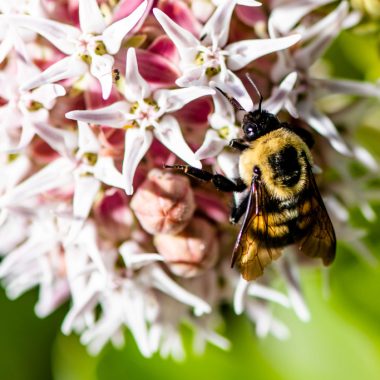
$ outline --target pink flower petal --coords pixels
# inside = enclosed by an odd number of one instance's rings
[[[211,112],[213,108],[212,101],[209,97],[203,97],[194,100],[183,107],[179,110],[173,114],[182,126],[194,126],[198,127],[203,125],[208,124],[208,117]]]
[[[201,28],[201,26],[197,20],[194,16],[189,7],[183,2],[175,0],[166,0],[160,2],[159,6],[161,11],[165,13],[170,19],[181,27],[192,33],[193,35],[198,36]]]
[[[137,58],[138,62],[139,70],[143,78],[156,88],[165,87],[173,87],[177,78],[179,77],[180,73],[179,69],[171,62],[165,57],[147,50],[136,50]]]
[[[259,7],[252,7],[248,6],[238,5],[236,8],[236,14],[239,19],[245,24],[250,27],[261,21],[264,22],[268,21],[267,20],[267,16],[266,18],[265,12],[262,7],[258,8]]]
[[[174,44],[171,40],[170,38],[165,35],[160,35],[162,36],[157,37],[148,48],[147,50],[153,53],[160,55],[160,56],[168,59],[169,61],[177,63],[179,58],[178,53]]]

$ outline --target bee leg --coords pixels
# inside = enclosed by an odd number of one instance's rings
[[[248,195],[240,202],[241,203],[237,205],[235,200],[234,199],[234,204],[231,211],[230,219],[230,223],[234,224],[238,223],[240,219],[246,211],[248,206],[249,195]]]
[[[245,144],[243,139],[234,139],[229,142],[229,146],[236,150],[243,151],[248,148],[249,148],[249,145]]]
[[[186,174],[194,178],[207,182],[212,182],[216,189],[225,192],[241,192],[245,190],[246,186],[243,181],[239,178],[236,183],[232,181],[226,177],[220,174],[213,174],[204,170],[196,168],[191,166],[183,165],[174,165],[172,166],[164,165],[164,168],[171,168],[183,171]]]

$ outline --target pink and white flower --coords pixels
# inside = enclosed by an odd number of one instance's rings
[[[165,90],[152,90],[149,83],[145,81],[139,73],[135,50],[130,48],[127,55],[124,95],[125,99],[106,107],[94,110],[72,111],[66,114],[68,118],[95,124],[108,126],[114,128],[126,128],[125,139],[125,150],[123,164],[124,187],[128,195],[133,193],[133,178],[137,167],[152,143],[154,137],[179,157],[192,166],[200,167],[200,162],[194,158],[194,154],[185,141],[178,123],[171,113],[181,108],[189,102],[202,96],[215,94],[215,90],[205,87],[195,87],[183,89]]]

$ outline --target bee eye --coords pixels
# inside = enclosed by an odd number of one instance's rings
[[[253,140],[257,131],[257,125],[253,123],[251,123],[244,126],[243,129],[245,135],[248,140]]]

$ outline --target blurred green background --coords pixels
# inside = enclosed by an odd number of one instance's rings
[[[234,378],[251,379],[327,380],[331,379],[362,380],[380,379],[380,265],[371,266],[353,253],[347,245],[339,244],[337,258],[330,271],[330,298],[323,297],[321,273],[314,270],[305,270],[302,274],[302,283],[312,316],[311,322],[304,324],[290,311],[279,308],[274,313],[287,323],[292,335],[288,341],[279,341],[271,337],[260,341],[255,335],[254,330],[245,317],[237,317],[227,310],[226,336],[232,341],[232,349],[227,353],[209,345],[204,355],[196,357],[187,344],[187,361],[180,363],[161,359],[157,356],[151,359],[142,359],[132,339],[128,334],[126,345],[121,351],[108,345],[98,357],[90,357],[79,343],[76,336],[65,337],[58,331],[68,306],[64,306],[47,319],[39,320],[34,316],[33,309],[37,296],[36,292],[30,292],[14,302],[7,300],[2,289],[0,293],[0,337],[0,379],[5,380],[46,380],[158,379],[177,380],[216,378],[220,380]],[[380,66],[378,33],[367,34],[367,30],[362,30],[360,35],[345,31],[327,52],[326,57],[330,62],[334,76],[373,80],[380,78]],[[380,260],[380,221],[370,224],[363,219],[357,210],[352,211],[352,220],[354,224],[369,231],[365,242]],[[357,137],[380,158],[380,124],[375,117],[361,129]],[[380,205],[375,206],[376,213],[380,216]]]

